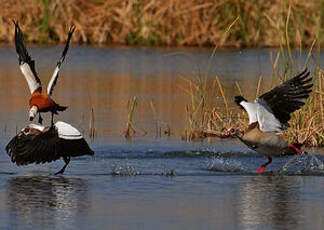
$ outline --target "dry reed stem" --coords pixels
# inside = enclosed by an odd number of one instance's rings
[[[133,125],[133,118],[137,104],[137,98],[135,95],[129,102],[129,108],[128,119],[126,123],[126,127],[124,131],[124,136],[126,139],[131,138],[135,135],[136,131],[136,130]]]
[[[319,96],[319,102],[321,117],[322,124],[324,124],[324,113],[323,102],[324,104],[323,99],[323,93],[320,93]],[[318,78],[318,84],[319,92],[323,92],[324,91],[322,87],[322,83],[324,82],[324,77],[322,72],[320,71],[319,70],[318,76],[319,80]]]
[[[256,97],[255,95],[256,99],[260,94],[260,90],[262,81],[262,76],[259,76],[257,87],[256,92]]]
[[[225,107],[226,111],[226,116],[229,117],[228,103],[227,102],[223,88],[219,80],[218,76],[216,76],[216,79],[215,77],[218,86],[219,88],[220,93],[222,97]]]
[[[299,28],[293,39],[286,41],[292,45],[299,46],[310,46],[317,35],[317,31],[321,28],[321,1],[314,0],[306,1],[289,1],[275,0],[271,1],[255,0],[252,5],[250,1],[225,1],[203,0],[181,1],[167,0],[163,1],[149,0],[112,0],[108,1],[94,0],[85,1],[79,0],[51,1],[29,0],[7,0],[1,2],[0,15],[0,41],[13,43],[13,30],[12,19],[19,21],[26,35],[26,40],[30,42],[42,42],[50,43],[59,42],[64,43],[66,33],[71,24],[75,25],[77,30],[72,38],[73,42],[99,44],[153,45],[182,46],[244,47],[279,47],[281,42],[290,37],[293,29]],[[322,39],[319,44],[324,44]]]
[[[235,80],[235,84],[241,96],[242,95],[243,95],[242,91],[238,82],[236,81]]]
[[[91,108],[89,122],[89,136],[91,140],[95,140],[94,139],[97,133],[96,128],[94,126],[95,118],[94,114],[94,110],[95,109]]]

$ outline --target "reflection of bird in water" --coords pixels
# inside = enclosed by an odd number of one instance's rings
[[[253,102],[249,102],[241,96],[236,96],[235,101],[239,106],[247,111],[249,118],[249,125],[247,129],[242,135],[232,129],[225,135],[232,135],[237,137],[251,149],[263,154],[269,158],[268,162],[262,165],[256,172],[264,172],[266,166],[272,162],[272,157],[279,156],[285,154],[290,154],[303,153],[298,148],[302,145],[298,144],[289,144],[279,135],[288,128],[288,121],[291,119],[290,114],[300,108],[305,104],[302,100],[307,98],[312,91],[311,77],[309,77],[310,73],[306,68],[304,71],[293,78],[285,82],[268,92],[262,95]]]
[[[86,141],[78,130],[67,123],[59,121],[54,126],[48,127],[32,124],[28,125],[11,140],[6,147],[6,150],[12,161],[18,165],[25,165],[33,163],[37,164],[55,161],[62,157],[65,162],[64,167],[58,172],[55,174],[63,174],[70,161],[70,158],[85,155],[94,155],[94,152],[89,147]]]
[[[264,177],[253,177],[246,183],[241,185],[239,191],[238,209],[237,212],[239,216],[240,225],[242,225],[241,229],[296,229],[301,217],[303,216],[299,196],[299,188],[301,184],[300,178],[296,177],[281,177],[268,176]]]
[[[29,115],[31,122],[38,112],[39,116],[39,123],[42,124],[42,120],[40,112],[51,112],[52,117],[51,124],[53,126],[53,115],[58,113],[58,111],[62,111],[66,110],[67,106],[61,106],[54,102],[51,97],[55,85],[59,75],[58,73],[67,53],[69,46],[70,40],[74,31],[74,27],[71,27],[68,36],[66,44],[61,57],[58,62],[55,69],[47,88],[47,92],[44,94],[42,94],[42,87],[41,82],[36,72],[35,67],[35,61],[31,59],[31,58],[26,49],[23,40],[23,34],[17,22],[14,21],[15,27],[15,44],[17,53],[19,57],[19,66],[28,84],[30,91],[32,95],[29,102],[30,108]]]
[[[13,226],[23,224],[27,224],[29,228],[33,225],[32,227],[38,229],[65,229],[67,228],[65,220],[74,221],[71,219],[78,217],[80,213],[87,211],[91,205],[91,200],[89,196],[89,186],[85,180],[78,178],[50,177],[44,176],[29,176],[27,177],[19,177],[9,178],[7,181],[7,195],[6,202],[10,215],[10,220]],[[57,226],[62,224],[64,226]]]

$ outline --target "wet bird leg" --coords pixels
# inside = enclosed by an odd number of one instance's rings
[[[65,164],[61,170],[59,172],[55,173],[55,175],[62,174],[63,174],[66,168],[70,161],[70,157],[68,157],[64,156],[63,159],[65,163]]]
[[[307,152],[301,150],[296,147],[292,144],[288,144],[289,147],[294,149],[298,154],[302,154],[303,153],[307,154]]]
[[[256,172],[260,173],[265,171],[266,166],[268,165],[272,162],[272,158],[270,157],[268,157],[268,162],[267,162],[259,167],[256,171]]]
[[[42,119],[40,112],[39,114],[39,118],[38,122],[41,124],[42,124],[43,118]]]
[[[53,119],[54,113],[52,111],[51,116],[51,126],[52,128],[54,124]]]

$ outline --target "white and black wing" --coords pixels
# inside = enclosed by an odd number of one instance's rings
[[[57,152],[55,147],[58,141],[57,134],[53,126],[49,131],[42,133],[38,135],[34,134],[30,134],[26,135],[22,132],[17,135],[10,141],[6,147],[6,150],[11,159],[12,162],[18,165],[25,165],[33,163],[43,163],[55,161],[62,156]]]
[[[312,92],[312,77],[310,77],[310,72],[306,69],[293,78],[287,81],[268,92],[262,95],[256,99],[256,103],[257,103],[263,106],[263,109],[274,115],[275,119],[280,122],[283,128],[288,128],[288,122],[291,118],[290,114],[295,111],[301,108],[305,103],[301,100],[308,98],[310,93]],[[278,124],[278,122],[275,122],[273,119],[269,121],[269,119],[265,117],[265,121],[274,122]],[[261,109],[259,111],[262,116]]]
[[[48,85],[47,89],[47,93],[50,97],[52,95],[53,89],[56,84],[59,74],[59,72],[61,65],[64,61],[66,55],[69,48],[69,44],[72,36],[75,29],[74,25],[73,27],[72,25],[69,31],[67,41],[65,47],[59,60],[57,63],[56,67]]]
[[[22,131],[11,140],[6,147],[6,150],[12,161],[18,165],[25,165],[33,163],[37,164],[55,161],[61,157],[74,157],[84,155],[93,155],[94,153],[89,147],[89,146],[80,133],[75,128],[64,122],[60,122],[60,124],[57,123],[48,130],[40,133],[41,134],[36,134],[33,132],[26,134]],[[75,130],[78,132],[77,134]]]
[[[258,122],[260,126],[260,129],[265,132],[270,132],[274,131],[277,132],[281,132],[281,125],[280,121],[276,119],[274,115],[270,112],[262,105],[257,102],[257,101],[253,102],[249,102],[241,96],[235,96],[235,101],[238,105],[244,109],[245,109],[248,114],[249,120],[249,125],[254,124],[252,123]]]
[[[18,22],[13,21],[15,26],[15,41],[16,51],[18,55],[19,65],[20,68],[28,84],[31,94],[36,90],[41,87],[41,82],[36,72],[35,67],[35,61],[33,60],[32,59],[28,53],[24,44],[23,38],[23,34],[18,24]]]

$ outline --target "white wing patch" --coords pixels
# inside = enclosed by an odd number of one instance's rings
[[[69,124],[61,121],[59,121],[55,123],[55,125],[58,131],[59,138],[65,139],[67,140],[71,140],[82,139],[83,137],[81,133],[75,128]]]
[[[276,132],[281,133],[284,131],[280,128],[282,127],[281,123],[277,118],[276,120],[275,116],[262,105],[258,103],[256,103],[258,107],[257,108],[257,117],[260,128],[261,131],[266,132]]]
[[[56,67],[49,83],[48,82],[47,93],[50,97],[53,91],[53,87],[55,86],[58,75],[59,70],[60,70],[59,66],[56,66]]]
[[[241,101],[240,104],[240,105],[244,107],[244,108],[247,112],[249,117],[249,124],[251,124],[257,121],[258,121],[257,116],[257,109],[258,105],[257,103],[253,103],[245,101]]]
[[[31,94],[37,89],[41,86],[40,85],[36,80],[34,75],[30,68],[30,66],[26,63],[24,63],[19,66],[28,84]]]

